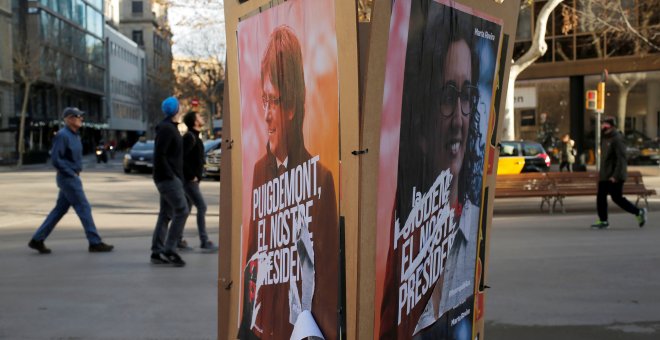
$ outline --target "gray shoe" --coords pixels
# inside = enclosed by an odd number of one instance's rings
[[[217,252],[219,248],[211,241],[205,241],[207,242],[202,243],[200,247],[204,252],[212,253],[213,252]]]
[[[182,239],[178,242],[178,243],[176,247],[178,250],[183,251],[192,251],[193,249],[193,248],[189,246],[186,240]]]

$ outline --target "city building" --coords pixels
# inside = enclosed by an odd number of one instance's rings
[[[10,0],[0,0],[0,44],[2,47],[0,50],[0,164],[11,160],[15,148],[14,133],[15,129],[10,128],[10,118],[15,116],[13,92],[13,59],[12,36],[13,32],[12,25],[12,9]]]
[[[554,10],[548,21],[546,40],[549,49],[543,56],[521,74],[516,82],[515,99],[515,139],[526,139],[539,140],[549,133],[556,141],[565,133],[570,133],[579,151],[584,152],[586,160],[594,159],[588,150],[594,147],[594,130],[599,126],[595,121],[595,114],[585,109],[585,90],[596,90],[598,84],[607,69],[605,114],[614,116],[625,115],[625,121],[618,124],[626,131],[638,131],[652,138],[658,138],[660,129],[660,54],[656,47],[660,45],[659,35],[649,34],[659,29],[660,19],[652,1],[634,0],[623,2],[626,18],[634,30],[641,35],[648,34],[650,45],[634,38],[634,34],[627,34],[625,29],[615,29],[601,25],[611,13],[603,9],[587,8],[604,2],[581,0],[567,0]],[[515,60],[530,48],[537,16],[546,1],[534,1],[520,12],[513,56]],[[568,32],[564,32],[568,20],[572,27]],[[616,22],[609,25],[621,24]]]
[[[35,82],[31,87],[27,109],[26,138],[26,153],[47,155],[54,132],[59,129],[61,122],[61,113],[64,107],[75,106],[86,112],[85,122],[81,131],[84,153],[90,152],[102,137],[104,130],[108,128],[103,111],[105,60],[103,6],[103,0],[51,0],[29,1],[13,0],[14,26],[14,53],[34,59],[29,73],[37,76]],[[17,78],[14,106],[16,112],[21,112],[20,103],[25,95],[24,87]]]
[[[106,24],[105,30],[107,53],[106,95],[105,99],[107,120],[109,133],[106,137],[107,142],[117,142],[119,147],[123,149],[133,144],[139,136],[144,135],[147,129],[147,122],[145,112],[146,78],[145,52],[136,43]]]
[[[167,0],[105,0],[106,6],[106,17],[108,24],[115,26],[119,32],[133,40],[140,47],[144,49],[146,57],[146,70],[147,78],[145,103],[147,124],[146,131],[148,136],[153,135],[153,127],[162,120],[162,114],[160,110],[160,104],[162,100],[173,93],[174,77],[172,70],[172,34],[169,26],[167,12],[169,4]]]

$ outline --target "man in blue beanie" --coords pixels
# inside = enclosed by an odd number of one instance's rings
[[[160,209],[152,239],[151,256],[150,260],[152,264],[161,265],[171,265],[180,268],[186,264],[176,252],[177,242],[180,238],[188,216],[189,210],[183,186],[183,145],[181,135],[177,127],[178,123],[176,119],[179,108],[178,100],[172,96],[162,101],[162,110],[166,118],[156,126],[156,133],[154,151],[154,163],[153,178],[160,195]]]

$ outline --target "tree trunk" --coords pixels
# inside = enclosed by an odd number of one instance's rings
[[[510,70],[509,81],[507,85],[507,94],[505,106],[504,117],[504,124],[503,131],[502,140],[515,140],[515,127],[514,104],[514,100],[515,82],[520,72],[520,68],[516,65],[512,65]]]
[[[536,23],[532,45],[528,51],[512,64],[509,77],[509,83],[505,105],[504,128],[502,140],[512,140],[515,138],[514,105],[514,95],[515,83],[517,76],[540,57],[544,55],[547,50],[547,46],[545,39],[548,18],[552,12],[563,0],[549,0],[543,7],[539,13]]]
[[[619,129],[623,134],[625,131],[625,126],[626,110],[628,94],[645,76],[643,73],[635,73],[627,75],[612,75],[610,78],[615,84],[618,87],[619,91],[616,115]]]
[[[24,130],[25,130],[25,126],[26,112],[29,99],[29,95],[31,84],[30,82],[26,82],[25,85],[24,95],[20,117],[19,131],[18,146],[18,156],[17,167],[20,168],[23,164],[23,155],[25,151],[24,139],[25,135]]]
[[[618,128],[621,133],[625,133],[625,126],[626,110],[627,100],[630,89],[628,88],[620,88],[618,97],[617,110],[617,118]]]

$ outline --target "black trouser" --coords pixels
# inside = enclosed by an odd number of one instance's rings
[[[599,181],[598,185],[597,204],[597,210],[600,221],[608,221],[608,216],[607,195],[609,194],[614,202],[615,203],[624,210],[632,214],[638,215],[640,210],[623,196],[622,195],[622,191],[624,183],[623,181],[616,182],[614,183],[610,181]]]
[[[572,172],[572,163],[570,163],[567,161],[562,161],[560,164],[559,170],[561,173],[563,169],[565,166],[568,172]]]

